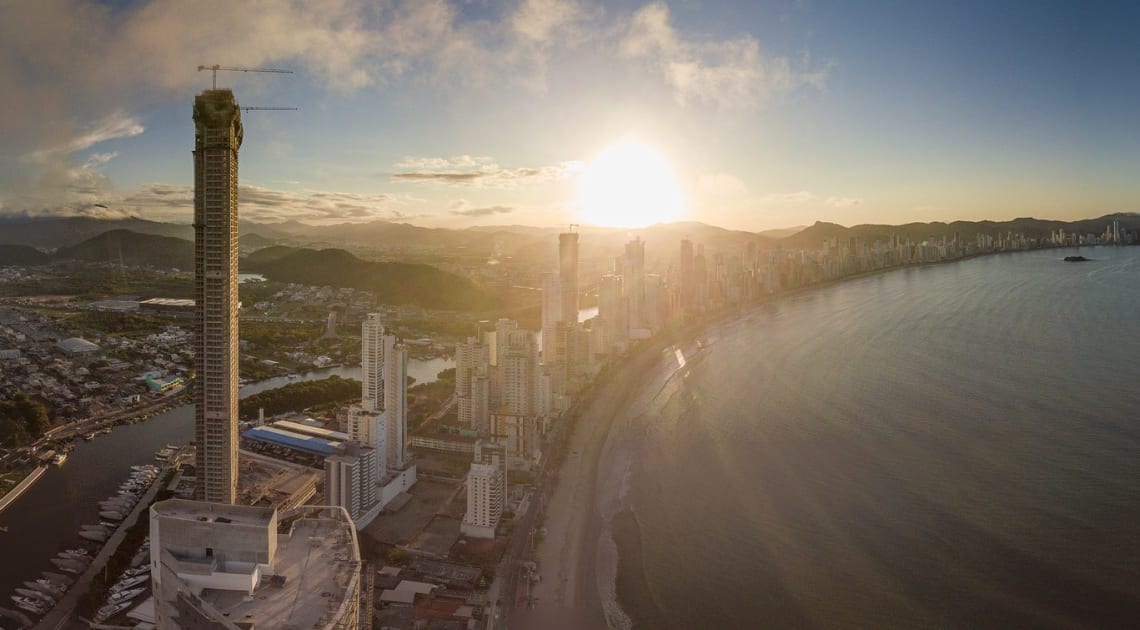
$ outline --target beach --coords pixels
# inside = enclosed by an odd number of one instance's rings
[[[618,569],[617,545],[611,531],[611,519],[619,519],[626,509],[622,502],[638,446],[636,439],[620,430],[630,415],[637,415],[647,402],[631,398],[645,393],[643,385],[678,369],[672,350],[675,341],[690,338],[710,322],[706,319],[646,342],[597,378],[592,394],[583,400],[579,417],[557,473],[557,482],[546,505],[545,536],[537,546],[535,557],[541,581],[533,584],[531,607],[521,606],[511,614],[511,627],[537,630],[631,628],[631,620],[618,606],[615,587]]]

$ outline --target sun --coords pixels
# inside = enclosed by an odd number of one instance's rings
[[[624,140],[605,149],[586,166],[579,181],[580,220],[584,223],[602,226],[636,228],[679,219],[683,209],[683,198],[676,178],[668,162],[663,155],[651,147],[634,140]]]

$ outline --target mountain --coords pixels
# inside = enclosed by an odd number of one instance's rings
[[[831,223],[818,222],[793,235],[784,238],[778,241],[782,246],[789,248],[818,249],[825,240],[855,238],[870,244],[877,240],[886,241],[893,236],[917,242],[933,239],[950,238],[956,236],[960,239],[973,240],[980,234],[995,236],[1007,232],[1019,233],[1031,238],[1044,238],[1059,230],[1063,230],[1067,233],[1102,234],[1113,220],[1119,221],[1121,228],[1131,231],[1140,229],[1140,214],[1130,213],[1118,213],[1097,218],[1070,222],[1066,221],[1021,218],[1005,221],[967,221],[915,223],[894,226],[886,225],[865,224],[847,227]]]
[[[383,302],[391,304],[414,304],[430,308],[457,310],[486,310],[499,306],[491,297],[467,279],[424,264],[364,261],[346,251],[338,249],[313,250],[282,247],[270,247],[256,252],[242,261],[242,271],[261,273],[270,280],[320,286],[348,287],[375,292]]]
[[[192,226],[156,222],[138,218],[114,219],[100,219],[88,217],[38,218],[8,217],[0,221],[0,243],[27,245],[44,249],[54,249],[75,245],[105,232],[113,230],[129,230],[136,233],[173,237],[192,240],[194,236]]]
[[[30,246],[24,245],[0,244],[0,266],[8,265],[25,266],[31,266],[44,264],[50,261],[50,255],[44,253]]]
[[[166,268],[192,269],[194,260],[194,242],[178,238],[139,233],[123,229],[115,229],[98,235],[76,245],[59,249],[54,255],[54,259],[63,260],[71,259],[93,262],[117,262],[134,265],[150,265]]]

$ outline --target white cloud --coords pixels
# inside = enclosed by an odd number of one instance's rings
[[[512,189],[524,184],[540,183],[564,179],[581,168],[581,162],[571,161],[537,167],[506,168],[497,164],[493,158],[462,155],[448,158],[407,156],[393,166],[398,170],[390,176],[391,181],[399,183],[426,183],[465,187]]]
[[[804,190],[788,193],[776,193],[765,195],[756,199],[756,203],[762,205],[787,205],[791,204],[838,208],[849,208],[861,205],[863,201],[861,198],[835,195],[823,196]]]
[[[329,221],[355,221],[402,218],[405,214],[401,208],[413,202],[406,197],[386,194],[369,194],[307,190],[286,191],[248,184],[239,186],[239,213],[242,219],[263,222],[288,220]],[[161,220],[189,221],[193,214],[193,188],[188,186],[154,183],[120,198],[117,203],[144,217]]]
[[[795,70],[788,58],[765,54],[754,37],[748,36],[718,41],[704,41],[683,36],[673,26],[668,6],[662,2],[655,2],[644,6],[633,14],[621,44],[621,52],[626,57],[644,61],[656,68],[681,105],[704,104],[727,110],[750,108],[761,104],[774,93],[785,93],[804,85],[822,86],[826,78],[826,70],[803,72]]]

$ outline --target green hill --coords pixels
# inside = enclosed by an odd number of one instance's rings
[[[257,251],[243,261],[242,271],[261,273],[271,280],[321,286],[346,287],[374,291],[385,304],[414,304],[430,308],[457,310],[482,310],[496,307],[494,301],[471,281],[428,265],[390,262],[367,262],[341,249],[327,249],[319,250],[272,247]]]
[[[6,265],[29,266],[39,265],[49,262],[50,256],[32,247],[26,245],[0,244],[0,266]]]
[[[165,268],[193,269],[194,247],[193,242],[178,238],[139,233],[123,229],[116,229],[98,235],[73,246],[62,248],[56,252],[55,258],[62,260],[70,259],[94,262],[119,262],[130,265],[149,265]]]

